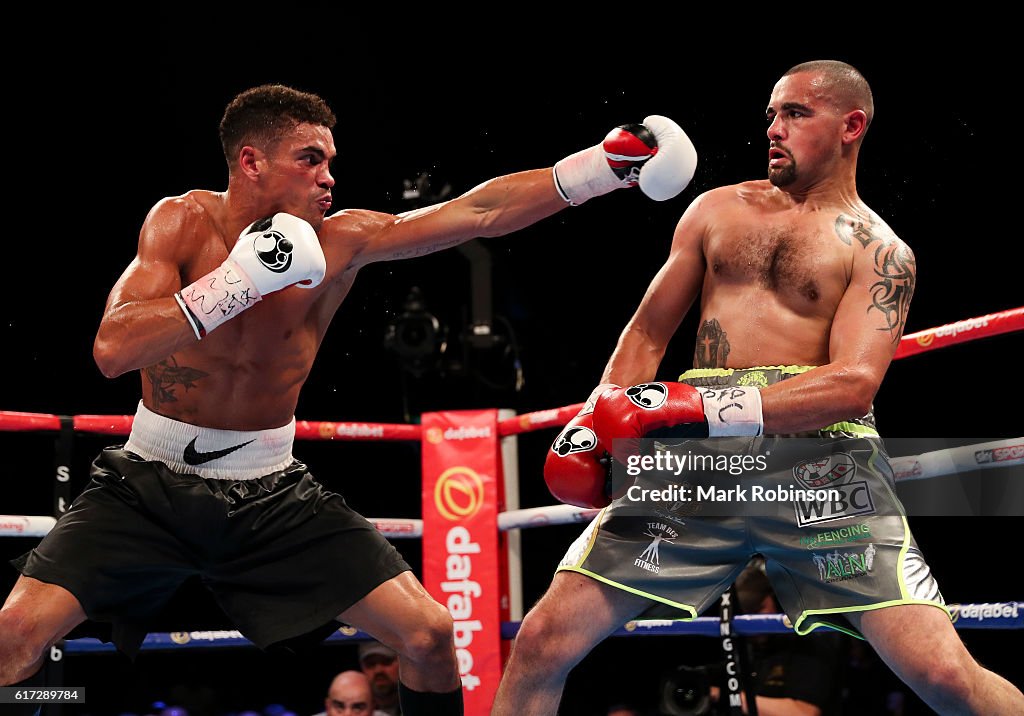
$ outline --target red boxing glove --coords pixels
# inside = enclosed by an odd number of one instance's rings
[[[610,501],[608,494],[609,467],[608,461],[593,429],[593,412],[580,413],[569,422],[553,443],[544,464],[544,479],[552,495],[561,502],[581,507],[605,507]]]
[[[557,162],[553,169],[555,187],[565,201],[576,207],[590,199],[620,188],[638,186],[645,195],[656,201],[664,201],[674,197],[684,190],[694,176],[697,164],[697,155],[693,144],[679,125],[669,118],[659,115],[649,115],[642,124],[633,123],[620,126],[610,131],[601,143],[571,155]]]
[[[698,388],[682,383],[648,383],[605,392],[597,402],[594,413],[594,428],[604,449],[624,464],[627,456],[639,454],[640,439],[644,437],[683,437],[756,436],[762,433],[763,425],[759,390],[747,387]]]
[[[581,507],[604,507],[610,503],[608,487],[610,476],[610,464],[593,428],[593,414],[596,401],[604,392],[620,388],[614,384],[600,384],[593,391],[582,409],[558,435],[547,455],[544,467],[544,478],[551,494],[561,502]]]
[[[607,134],[602,144],[606,159],[613,172],[625,186],[634,186],[639,182],[640,170],[644,163],[658,152],[658,143],[653,133],[642,124],[632,123],[617,127]]]

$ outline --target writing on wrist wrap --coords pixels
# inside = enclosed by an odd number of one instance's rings
[[[709,437],[760,436],[763,431],[763,419],[761,397],[758,389],[751,387],[726,387],[722,388],[700,388],[709,431]]]
[[[199,340],[226,321],[232,318],[261,300],[262,296],[249,277],[230,257],[215,269],[175,294],[176,300]]]

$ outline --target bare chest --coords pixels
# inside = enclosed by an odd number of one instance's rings
[[[327,273],[320,285],[311,289],[293,286],[269,293],[220,326],[203,341],[205,347],[212,352],[221,347],[239,355],[247,352],[253,355],[273,356],[279,352],[314,352],[335,311],[347,294],[355,277],[355,270],[348,270],[351,260],[350,252],[343,255],[326,247]],[[190,259],[181,267],[181,281],[183,286],[200,279],[216,269],[228,256],[227,244],[220,234],[212,230],[199,237]]]
[[[732,224],[718,229],[708,238],[705,248],[709,281],[743,284],[784,295],[793,295],[813,303],[841,295],[849,279],[851,255],[849,249],[835,235],[833,221],[816,218],[812,220],[796,221],[767,220]]]

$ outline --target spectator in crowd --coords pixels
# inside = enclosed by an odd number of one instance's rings
[[[369,681],[377,709],[388,716],[401,716],[398,687],[399,679],[399,664],[396,652],[378,641],[371,640],[361,642],[358,649],[358,656],[360,668]]]
[[[335,676],[330,685],[325,700],[325,711],[316,716],[386,716],[385,712],[379,711],[374,708],[374,702],[369,679],[361,671],[349,670],[342,672]]]

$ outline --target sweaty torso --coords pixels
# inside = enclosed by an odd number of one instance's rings
[[[294,415],[300,390],[307,377],[331,319],[353,284],[357,269],[352,265],[358,242],[350,239],[360,233],[375,231],[385,216],[367,212],[340,212],[326,221],[319,233],[327,262],[327,273],[322,283],[314,289],[290,287],[266,296],[261,301],[217,328],[201,341],[141,370],[143,402],[150,410],[175,419],[207,427],[242,430],[266,429],[287,424]],[[223,229],[226,213],[222,194],[194,190],[180,199],[189,205],[189,218],[181,228],[180,274],[181,286],[186,286],[216,268],[227,256],[235,237],[227,238]]]
[[[848,233],[865,218],[866,207],[820,208],[812,209],[795,203],[765,181],[755,181],[717,190],[703,244],[706,267],[701,296],[701,312],[694,353],[694,368],[745,367],[772,365],[820,365],[829,362],[829,335],[833,317],[851,278],[854,248],[839,233]]]

